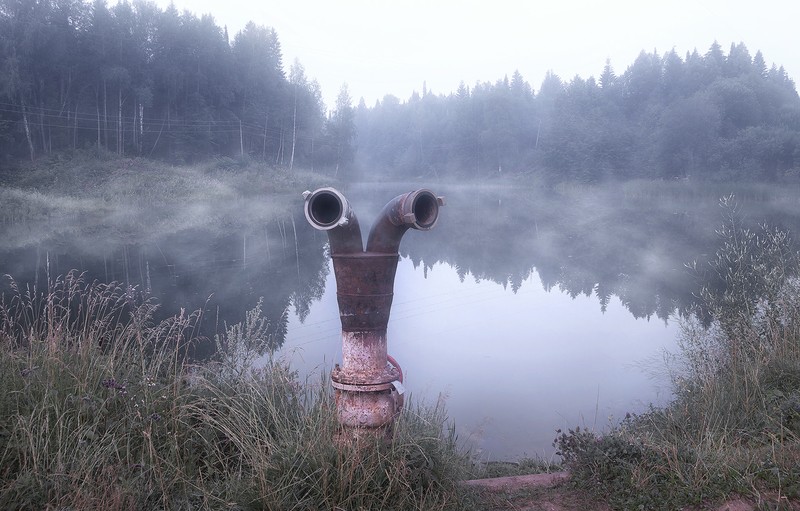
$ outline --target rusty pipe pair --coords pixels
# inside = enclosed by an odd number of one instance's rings
[[[304,192],[304,210],[307,221],[316,229],[327,231],[337,287],[337,297],[342,327],[342,364],[335,367],[330,375],[334,389],[338,418],[341,425],[352,430],[375,430],[390,429],[402,403],[402,374],[394,359],[389,363],[386,334],[393,296],[393,287],[399,256],[399,247],[402,237],[408,229],[429,230],[437,223],[439,207],[444,205],[444,200],[426,189],[417,190],[398,196],[386,204],[371,228],[364,251],[359,223],[346,198],[335,188],[321,188],[311,192]]]

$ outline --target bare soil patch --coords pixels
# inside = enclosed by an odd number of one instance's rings
[[[463,484],[474,489],[483,509],[489,511],[587,511],[591,510],[602,511],[610,511],[609,507],[602,502],[598,502],[566,485],[569,475],[565,471],[556,473],[515,476],[467,481]]]
[[[568,472],[515,476],[465,481],[463,485],[473,488],[483,511],[611,511],[607,504],[577,490],[567,484],[569,477]],[[784,509],[788,511],[800,511],[800,503],[788,501],[785,497],[764,494],[759,503],[743,498],[734,498],[722,504],[704,506],[697,508],[688,508],[683,511],[756,511],[762,509]]]

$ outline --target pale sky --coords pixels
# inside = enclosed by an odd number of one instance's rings
[[[471,87],[476,81],[495,81],[518,70],[536,91],[549,69],[566,81],[577,75],[598,77],[608,58],[618,76],[632,63],[641,50],[662,54],[674,48],[682,58],[695,47],[702,55],[716,39],[727,56],[731,43],[744,42],[752,55],[761,50],[768,65],[782,64],[792,79],[800,81],[800,0],[677,0],[656,2],[644,0],[551,0],[547,1],[473,0],[245,0],[173,0],[177,8],[200,14],[211,13],[219,26],[227,25],[231,38],[249,21],[275,28],[282,46],[285,69],[297,58],[305,68],[307,76],[319,80],[327,107],[332,107],[341,85],[347,83],[355,106],[362,96],[369,107],[388,93],[406,101],[414,91],[422,92],[423,82],[437,95],[455,91],[462,80]],[[156,1],[163,9],[170,0]]]

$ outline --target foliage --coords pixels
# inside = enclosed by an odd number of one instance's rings
[[[786,232],[767,227],[756,233],[740,226],[733,198],[722,200],[730,215],[720,231],[720,246],[709,264],[709,273],[698,273],[711,278],[701,293],[708,318],[688,317],[682,321],[681,353],[671,362],[675,399],[669,406],[626,418],[615,430],[601,436],[578,428],[559,435],[555,442],[577,484],[588,489],[594,488],[618,509],[677,509],[721,500],[735,493],[785,505],[785,499],[800,499],[800,442],[798,418],[800,399],[800,282],[796,274],[798,260]]]
[[[700,294],[701,309],[696,312],[701,317],[712,316],[730,339],[744,340],[748,338],[747,332],[754,327],[754,322],[761,320],[763,315],[768,315],[772,321],[779,321],[781,295],[790,287],[790,277],[797,274],[798,266],[797,255],[791,250],[792,242],[788,232],[764,225],[757,231],[744,227],[739,206],[733,195],[723,197],[720,202],[726,213],[726,220],[717,232],[721,244],[707,267],[699,267],[697,262],[693,262],[690,266],[697,280],[702,283]],[[752,354],[760,346],[745,348],[745,353]],[[731,347],[739,351],[732,341]]]
[[[663,54],[643,52],[618,76],[608,60],[598,81],[593,77],[564,80],[549,72],[536,92],[518,71],[493,83],[460,84],[453,94],[414,93],[406,102],[389,95],[370,108],[362,102],[356,109],[344,85],[327,119],[319,85],[296,60],[285,72],[279,35],[271,28],[250,23],[232,38],[208,14],[200,17],[171,5],[162,11],[156,4],[78,0],[43,2],[33,0],[1,0],[0,15],[0,165],[13,166],[16,161],[87,149],[191,163],[218,156],[256,159],[274,166],[352,171],[354,167],[398,178],[494,179],[509,174],[538,174],[549,181],[648,178],[713,180],[741,179],[775,181],[797,177],[800,167],[800,101],[794,83],[781,66],[767,66],[761,51],[752,56],[743,43],[732,44],[727,56],[716,41],[703,56],[695,50],[681,57],[673,50]]]
[[[227,327],[224,335],[219,334],[215,335],[215,341],[216,349],[215,356],[220,362],[220,370],[234,370],[234,375],[239,377],[252,370],[256,357],[273,352],[279,347],[283,340],[274,334],[267,319],[262,314],[263,296],[257,302],[254,308],[246,312],[244,321]]]
[[[336,164],[315,154],[315,144],[326,137],[325,112],[318,83],[307,79],[298,61],[287,79],[283,66],[280,42],[274,29],[250,23],[230,40],[226,29],[219,27],[210,15],[198,16],[170,5],[163,11],[152,3],[123,1],[109,7],[105,0],[76,0],[41,2],[34,0],[2,0],[0,8],[0,153],[9,158],[35,159],[52,154],[92,148],[121,155],[163,158],[173,162],[193,163],[215,156],[253,157],[276,166],[323,166]]]
[[[418,94],[403,102],[389,95],[369,109],[365,104],[356,111],[359,158],[363,168],[378,168],[402,177],[496,178],[508,174],[538,174],[552,181],[576,180],[582,182],[637,178],[720,180],[733,178],[772,181],[795,176],[800,168],[800,101],[793,82],[781,66],[767,69],[760,51],[752,58],[743,43],[733,44],[727,57],[716,41],[705,56],[692,51],[682,58],[673,50],[663,55],[644,52],[618,77],[608,60],[599,81],[576,76],[568,82],[549,72],[536,94],[518,72],[494,83],[480,82],[470,87],[462,83],[457,91],[448,95]]]
[[[12,293],[0,302],[0,506],[6,509],[296,509],[461,509],[469,505],[456,482],[467,468],[466,458],[458,451],[452,430],[445,430],[443,409],[411,408],[404,413],[389,444],[375,438],[343,446],[333,441],[337,426],[331,396],[316,384],[299,382],[292,369],[273,357],[263,367],[237,371],[224,356],[212,364],[193,365],[185,358],[199,316],[183,313],[163,322],[152,321],[155,304],[141,298],[137,290],[113,284],[86,283],[73,272],[48,284],[47,290],[20,290],[11,282]],[[258,311],[250,312],[247,323],[228,329],[247,343],[251,334],[261,348],[262,332]],[[229,345],[238,341],[225,338],[220,342]]]

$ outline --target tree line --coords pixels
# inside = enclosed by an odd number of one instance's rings
[[[37,158],[64,151],[95,149],[185,163],[217,156],[248,156],[277,166],[340,170],[374,176],[484,179],[509,174],[535,174],[556,180],[599,181],[608,178],[677,178],[779,180],[800,174],[800,101],[794,83],[782,67],[768,67],[760,50],[753,57],[743,43],[732,44],[727,55],[715,41],[706,53],[644,52],[619,76],[608,61],[599,79],[575,77],[568,82],[549,72],[537,91],[517,72],[494,83],[461,84],[455,92],[437,95],[424,90],[405,101],[388,95],[369,108],[363,101],[355,109],[345,85],[328,115],[317,81],[309,79],[300,61],[293,62],[285,72],[279,37],[273,29],[251,23],[230,39],[227,28],[218,26],[209,14],[199,17],[187,11],[181,13],[172,5],[162,10],[152,3],[123,1],[109,7],[103,0],[0,0],[0,162]]]
[[[663,54],[644,52],[619,76],[608,61],[599,79],[575,77],[568,82],[549,72],[536,93],[518,72],[494,83],[461,84],[453,94],[414,93],[407,102],[388,95],[369,108],[362,102],[356,110],[359,162],[365,172],[384,170],[399,176],[466,177],[486,178],[507,173],[536,173],[551,179],[593,182],[605,179],[655,178],[742,179],[775,180],[797,175],[800,170],[800,101],[793,82],[782,67],[767,66],[760,50],[753,57],[743,43],[732,44],[727,56],[716,41],[704,55],[692,50],[682,58],[673,50]]]
[[[302,65],[296,60],[285,73],[279,39],[274,29],[250,23],[230,40],[227,28],[218,26],[210,15],[198,17],[187,11],[180,13],[172,4],[163,11],[152,3],[122,1],[110,7],[102,0],[0,0],[0,160],[39,157],[62,151],[96,148],[124,155],[135,155],[187,162],[219,155],[255,157],[280,166],[328,167],[338,165],[351,155],[353,132],[336,124],[353,113],[349,96],[343,87],[336,112],[327,117],[317,81],[309,80]]]

